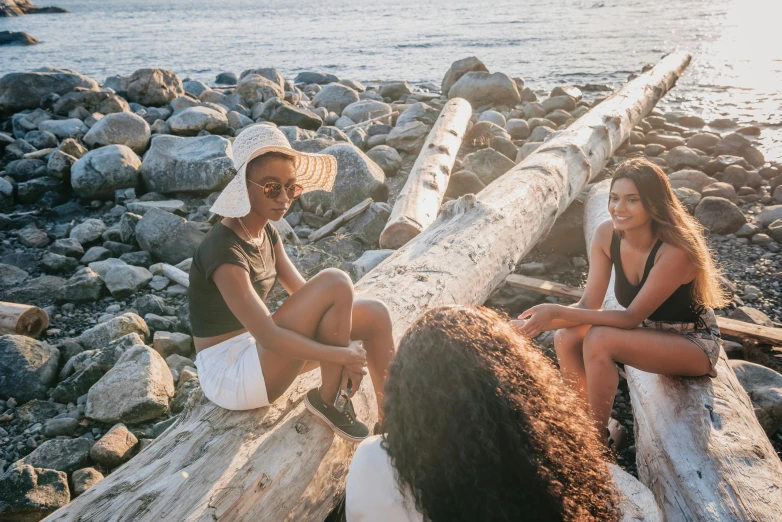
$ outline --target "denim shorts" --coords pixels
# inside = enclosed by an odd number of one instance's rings
[[[640,326],[644,328],[651,328],[663,331],[670,331],[682,335],[697,345],[708,356],[711,366],[711,370],[707,375],[713,378],[717,376],[716,366],[719,358],[722,342],[714,312],[711,308],[703,308],[697,321],[693,323],[644,320]]]

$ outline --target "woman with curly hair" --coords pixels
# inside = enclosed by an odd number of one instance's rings
[[[419,318],[405,334],[390,368],[385,388],[384,436],[367,438],[357,449],[347,479],[346,513],[348,522],[543,521],[608,521],[618,519],[606,466],[601,459],[603,449],[578,398],[564,384],[556,369],[542,353],[528,345],[503,318],[489,309],[453,306],[431,310]]]
[[[617,362],[651,373],[682,376],[716,376],[715,366],[719,357],[721,342],[713,308],[722,308],[728,304],[728,299],[719,282],[719,273],[704,240],[703,228],[685,209],[674,194],[664,172],[656,165],[644,159],[630,159],[621,164],[615,172],[611,184],[608,208],[611,219],[598,226],[592,241],[589,274],[582,298],[574,305],[540,304],[522,313],[514,324],[526,336],[532,338],[544,331],[557,330],[554,339],[558,360],[564,378],[579,395],[587,400],[595,426],[605,432],[609,447],[620,442],[624,430],[615,422],[609,422],[618,379]],[[614,293],[623,310],[601,310],[613,269],[615,273]]]

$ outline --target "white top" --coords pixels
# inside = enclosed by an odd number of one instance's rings
[[[395,471],[388,455],[381,446],[381,436],[373,436],[367,438],[359,445],[351,463],[346,482],[346,514],[347,522],[423,522],[423,515],[415,509],[414,498],[407,487],[405,496],[399,491]]]

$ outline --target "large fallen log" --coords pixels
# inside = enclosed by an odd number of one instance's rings
[[[140,454],[53,515],[47,520],[143,520],[322,521],[344,492],[344,480],[355,446],[334,436],[332,432],[304,409],[303,395],[319,381],[316,372],[303,376],[269,408],[240,412],[226,411],[206,401],[199,392],[194,394],[179,419]],[[539,240],[590,179],[600,172],[615,149],[629,136],[631,130],[673,84],[691,60],[687,53],[667,55],[656,67],[632,81],[475,196],[469,195],[446,204],[435,222],[358,282],[356,297],[381,299],[388,306],[397,342],[409,325],[426,309],[447,304],[480,305]],[[371,426],[376,420],[376,406],[370,381],[366,377],[353,401],[359,418]]]
[[[49,326],[49,316],[44,310],[36,306],[7,302],[0,302],[0,335],[9,334],[22,335],[37,338]]]
[[[717,367],[718,378],[679,378],[656,375],[625,366],[635,421],[636,460],[640,480],[652,490],[668,521],[778,521],[782,515],[782,463],[756,418],[750,399],[738,381],[722,351]],[[591,238],[598,225],[610,217],[607,210],[609,185],[608,180],[592,187],[585,205],[585,231],[587,244],[591,244]],[[613,293],[613,274],[603,307],[614,309],[621,308]]]
[[[397,249],[419,234],[424,229],[433,223],[440,208],[453,166],[472,113],[472,108],[469,102],[460,98],[454,98],[446,103],[428,136],[404,185],[397,198],[388,221],[379,239],[380,247],[386,249]]]

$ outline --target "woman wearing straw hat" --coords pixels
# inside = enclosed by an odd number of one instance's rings
[[[287,256],[276,231],[269,221],[281,219],[294,199],[309,190],[331,190],[338,169],[334,156],[301,153],[292,149],[283,133],[271,126],[256,125],[244,130],[233,143],[235,175],[210,210],[222,218],[214,225],[195,252],[190,273],[189,302],[199,378],[204,393],[213,403],[228,409],[240,410],[266,407],[282,395],[299,374],[320,367],[323,385],[306,393],[306,407],[346,440],[361,441],[370,430],[357,420],[349,399],[357,390],[368,364],[380,410],[385,376],[394,348],[389,313],[380,301],[354,300],[352,282],[344,272],[328,268],[306,282]],[[291,296],[271,315],[264,301],[277,278]]]

